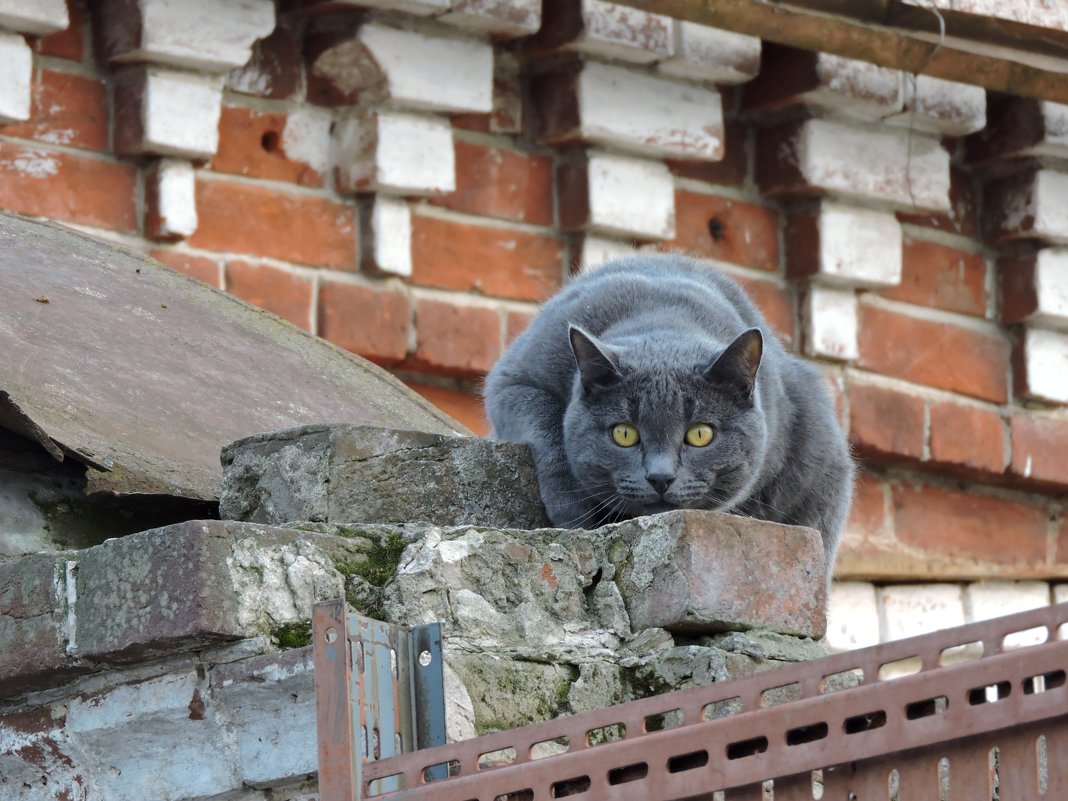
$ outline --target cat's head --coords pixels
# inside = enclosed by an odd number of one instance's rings
[[[578,371],[564,422],[565,451],[572,471],[589,496],[602,503],[600,519],[619,519],[677,508],[726,509],[748,496],[760,470],[767,447],[767,428],[756,387],[764,344],[759,329],[745,331],[724,348],[706,342],[652,337],[604,342],[573,325],[568,332]],[[570,525],[583,526],[588,521],[570,521]]]

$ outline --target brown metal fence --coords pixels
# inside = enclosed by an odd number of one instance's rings
[[[535,800],[558,798],[664,801],[707,799],[766,801],[989,801],[1068,800],[1068,643],[1057,639],[1068,618],[1067,603],[794,665],[728,682],[694,688],[447,745],[364,763],[353,792],[331,797],[330,765],[320,765],[322,801],[380,798],[384,801],[456,801]],[[1020,632],[1034,632],[1036,644],[1006,651],[1005,638]],[[325,711],[320,701],[320,738],[336,735],[322,728]],[[316,650],[323,644],[317,628]]]

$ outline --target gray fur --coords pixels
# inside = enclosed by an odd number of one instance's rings
[[[549,301],[486,378],[485,401],[495,438],[528,443],[535,459],[542,497],[551,520],[560,527],[584,528],[673,508],[716,509],[820,530],[830,567],[851,501],[854,467],[822,375],[813,366],[785,352],[759,311],[735,283],[703,264],[677,255],[638,255],[615,261],[576,279]],[[684,444],[686,428],[699,421],[714,425],[717,434],[709,446],[698,448]],[[634,424],[642,435],[639,445],[623,448],[611,441],[611,426],[622,422]],[[661,496],[652,477],[674,477]]]

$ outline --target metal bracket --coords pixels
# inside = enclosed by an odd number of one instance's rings
[[[438,623],[409,627],[377,621],[347,610],[344,598],[315,605],[312,615],[319,766],[320,801],[359,801],[362,797],[363,764],[446,743],[441,631]],[[373,781],[369,791],[375,795],[399,789],[397,777],[387,777]],[[444,778],[444,766],[435,769],[439,774],[431,778]]]

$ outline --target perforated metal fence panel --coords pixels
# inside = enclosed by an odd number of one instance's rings
[[[323,801],[375,798],[392,801],[502,801],[562,798],[658,801],[743,801],[1002,801],[1068,798],[1068,642],[1058,639],[1068,618],[1067,603],[799,664],[720,684],[699,687],[367,763],[352,797],[321,796]],[[1023,645],[1007,650],[1006,637]]]

